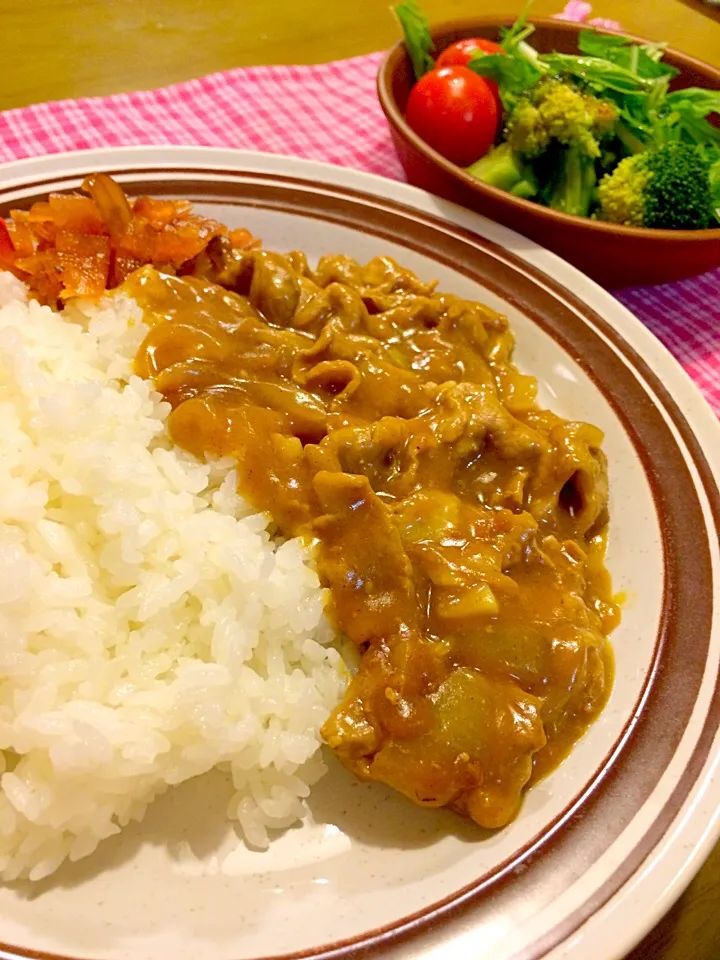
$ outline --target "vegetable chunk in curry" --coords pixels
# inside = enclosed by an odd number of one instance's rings
[[[169,423],[172,439],[195,454],[236,457],[240,491],[255,507],[270,512],[282,534],[316,541],[319,575],[330,593],[329,613],[337,631],[355,643],[362,655],[345,697],[322,728],[324,738],[343,763],[361,778],[386,782],[421,805],[450,805],[485,827],[498,828],[514,818],[527,785],[556,765],[604,707],[612,684],[613,662],[607,635],[619,619],[604,564],[608,488],[601,432],[588,424],[564,420],[535,405],[536,383],[512,364],[513,339],[505,319],[482,305],[440,293],[385,257],[362,266],[343,256],[325,256],[313,270],[300,252],[285,256],[257,249],[238,249],[216,237],[179,278],[145,267],[126,280],[125,289],[143,305],[152,327],[135,361],[138,374],[152,379],[173,407]]]

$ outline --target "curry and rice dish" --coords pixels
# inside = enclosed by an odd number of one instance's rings
[[[162,469],[156,485],[133,502],[131,471],[92,509],[46,497],[49,521],[67,529],[78,516],[105,559],[87,577],[104,605],[105,626],[127,638],[65,659],[68,688],[33,707],[44,737],[13,736],[29,696],[0,687],[0,736],[5,758],[0,824],[22,816],[30,857],[0,838],[2,875],[43,875],[123,825],[162,789],[216,765],[229,766],[237,792],[229,810],[251,843],[262,846],[269,830],[302,817],[302,800],[321,771],[317,750],[321,740],[359,778],[387,783],[420,805],[452,807],[487,828],[503,827],[517,814],[525,789],[556,766],[603,709],[612,686],[613,660],[608,636],[620,618],[604,563],[609,488],[601,432],[589,424],[562,419],[536,405],[536,383],[512,363],[513,341],[506,319],[484,306],[444,294],[384,256],[363,265],[337,254],[310,266],[303,254],[267,252],[251,235],[193,216],[187,204],[125,198],[115,183],[99,175],[85,184],[89,196],[55,197],[13,217],[0,237],[0,265],[24,282],[37,303],[22,306],[26,329],[36,317],[92,341],[103,390],[137,398],[117,432],[129,437],[140,414],[155,421],[133,445]],[[126,768],[126,779],[103,787],[107,815],[99,830],[87,825],[80,807],[52,814],[57,796],[72,807],[74,793],[60,781],[75,769],[36,714],[71,715],[87,700],[118,724],[141,706],[154,713],[160,746],[138,750],[95,722],[95,734],[109,740],[108,762]],[[195,477],[189,521],[202,542],[183,549],[166,530],[163,550],[143,554],[168,517],[163,484],[176,483],[178,470]],[[197,669],[205,719],[190,730],[175,728],[179,701],[163,705],[168,688]],[[24,623],[26,653],[46,648],[59,629],[61,647],[71,641],[51,618],[46,624]],[[132,645],[151,646],[159,667],[138,677]],[[62,565],[59,532],[52,541],[55,580],[82,576]],[[91,692],[87,676],[95,657],[114,678]],[[97,504],[98,496],[75,477],[69,497]],[[0,309],[0,363],[11,326],[17,339],[21,319],[3,322]],[[85,367],[70,373],[65,359],[60,380],[94,380]],[[24,804],[24,794],[45,790],[46,808]],[[88,606],[63,599],[81,627]],[[357,651],[343,667],[335,639]],[[149,598],[138,583],[150,575],[157,594]],[[225,686],[209,672],[221,666],[230,677]],[[23,526],[4,511],[4,526]],[[75,545],[76,569],[87,548]],[[53,830],[65,839],[50,851]],[[107,469],[107,448],[96,453]],[[282,691],[299,709],[288,710]]]

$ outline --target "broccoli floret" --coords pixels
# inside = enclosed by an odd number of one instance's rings
[[[585,102],[592,119],[592,132],[595,138],[600,141],[615,137],[618,120],[617,106],[609,101],[590,96],[585,96]]]
[[[530,199],[534,197],[538,191],[537,180],[530,164],[507,143],[502,143],[468,168],[467,172],[481,181],[518,196]]]
[[[514,151],[529,158],[535,158],[541,154],[547,149],[550,139],[548,131],[541,118],[539,109],[527,98],[522,98],[514,108],[508,120],[506,132],[507,141]]]
[[[584,93],[565,81],[554,79],[539,82],[526,96],[520,98],[509,116],[506,133],[506,138],[514,150],[529,158],[536,158],[546,151],[549,145],[554,141],[564,145],[574,145],[592,158],[600,157],[600,141],[613,136],[617,117],[616,107],[611,103]]]
[[[694,145],[672,142],[652,150],[626,158],[620,162],[614,171],[605,175],[598,186],[597,197],[599,204],[597,218],[619,224],[670,229],[703,229],[709,226],[713,215],[710,179],[710,162],[701,149]]]
[[[587,217],[594,199],[597,180],[594,160],[588,156],[581,146],[575,144],[561,149],[552,182],[544,193],[544,200],[549,207],[568,214]]]

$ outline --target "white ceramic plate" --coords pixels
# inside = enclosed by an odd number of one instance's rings
[[[422,810],[376,785],[359,784],[336,765],[310,796],[311,822],[280,837],[266,854],[247,851],[222,819],[227,786],[219,774],[190,782],[158,800],[143,823],[110,840],[92,858],[64,868],[47,883],[0,889],[0,946],[5,956],[161,960],[377,957],[467,960],[537,960],[541,957],[605,960],[620,957],[654,924],[687,884],[717,838],[720,797],[719,691],[720,615],[712,608],[719,577],[720,431],[717,421],[683,371],[650,333],[607,293],[550,253],[496,224],[410,187],[338,168],[277,157],[198,148],[136,148],[34,159],[0,167],[0,215],[59,189],[75,188],[86,173],[107,169],[131,192],[191,198],[199,209],[233,226],[247,226],[271,248],[345,253],[362,260],[384,252],[448,290],[507,312],[518,339],[518,365],[539,377],[542,401],[565,416],[588,419],[604,428],[610,465],[612,526],[608,561],[616,586],[628,594],[623,623],[614,635],[618,677],[609,707],[560,768],[529,793],[517,822],[484,840],[453,813]]]

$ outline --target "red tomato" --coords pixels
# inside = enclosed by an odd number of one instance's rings
[[[483,38],[468,38],[456,42],[447,48],[441,53],[436,62],[436,68],[454,65],[467,65],[474,56],[478,50],[485,54],[501,54],[505,51],[497,44]]]
[[[409,125],[422,139],[446,158],[460,166],[467,167],[485,154],[494,143],[498,122],[498,113],[494,97],[485,79],[463,66],[451,66],[429,71],[412,88],[407,106],[406,119]]]
[[[481,38],[469,38],[455,42],[441,53],[436,62],[436,68],[453,65],[466,65],[476,56],[478,52],[486,54],[504,54],[502,47],[491,41]],[[485,78],[495,98],[499,117],[501,117],[503,109],[497,85],[494,81]]]

